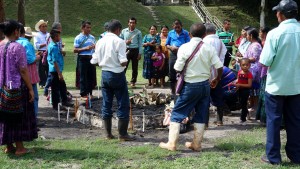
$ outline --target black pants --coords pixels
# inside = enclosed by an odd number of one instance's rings
[[[96,70],[95,66],[90,63],[91,57],[92,56],[80,55],[79,56],[78,55],[79,59],[80,79],[80,95],[83,96],[87,96],[88,94],[92,95],[92,91],[94,87],[93,80],[94,79],[95,79],[96,74]]]
[[[56,72],[51,72],[52,79],[52,83],[51,87],[52,91],[51,94],[52,98],[52,102],[53,108],[57,108],[59,102],[61,101],[64,102],[62,103],[67,102],[66,85],[65,81],[63,80],[59,80],[58,73]]]
[[[240,120],[244,122],[245,121],[246,121],[247,114],[249,113],[247,107],[247,102],[249,97],[250,91],[250,89],[246,88],[240,88],[238,92],[239,92],[239,98],[241,106],[242,107]]]
[[[132,83],[136,83],[138,74],[138,61],[139,49],[137,48],[127,48],[126,52],[128,52],[127,57],[127,59],[128,61],[126,66],[125,73],[126,74],[127,69],[130,62],[131,60],[132,62],[132,77],[130,82]]]
[[[40,86],[45,86],[46,84],[47,79],[49,70],[48,64],[47,60],[45,64],[42,63],[43,58],[43,54],[41,54],[41,58],[38,63],[38,71],[40,80],[39,85]],[[44,52],[43,50],[42,52]],[[45,57],[47,57],[46,55]]]
[[[171,52],[170,50],[169,66],[169,73],[170,85],[172,93],[173,94],[175,94],[175,88],[177,80],[176,78],[176,74],[177,74],[175,69],[174,68],[175,63],[177,59],[177,52],[176,54]]]
[[[231,59],[230,55],[232,55],[232,47],[231,49],[227,49],[227,50],[224,61],[224,66],[229,67],[229,66]]]

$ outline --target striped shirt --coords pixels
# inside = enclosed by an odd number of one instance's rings
[[[233,33],[229,31],[228,32],[223,30],[218,30],[216,33],[225,45],[228,50],[231,50],[232,49],[232,45],[229,45],[230,42],[234,42],[234,33]]]

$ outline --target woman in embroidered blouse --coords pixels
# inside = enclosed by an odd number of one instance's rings
[[[257,30],[258,29],[252,28],[247,31],[247,38],[250,43],[251,43],[248,48],[244,56],[244,58],[248,58],[250,60],[251,64],[251,65],[250,69],[249,69],[253,76],[253,80],[252,87],[250,94],[250,103],[251,107],[252,107],[250,111],[254,111],[254,109],[257,105],[258,96],[259,92],[260,84],[260,80],[261,66],[259,62],[259,58],[262,50],[262,47],[260,43],[259,34]]]
[[[18,22],[11,20],[0,23],[0,29],[4,32],[5,38],[0,44],[0,85],[3,86],[3,85],[10,86],[11,81],[11,88],[21,88],[22,90],[23,105],[24,111],[18,119],[17,116],[10,117],[6,115],[1,114],[0,125],[0,145],[6,145],[4,152],[7,153],[15,153],[15,155],[22,155],[30,152],[30,150],[25,148],[22,141],[31,141],[37,137],[36,119],[34,113],[33,104],[34,94],[28,72],[27,68],[27,64],[26,53],[25,48],[20,44],[14,41],[19,38],[20,34],[20,25]],[[6,77],[4,80],[4,70],[6,73]],[[5,57],[6,62],[4,64],[4,53]],[[15,142],[16,147],[13,146]]]
[[[152,25],[149,29],[149,34],[145,35],[143,39],[144,55],[143,72],[143,77],[146,79],[148,79],[148,85],[149,87],[153,85],[155,85],[151,83],[152,73],[153,69],[152,68],[153,66],[151,58],[154,52],[155,52],[155,48],[156,44],[160,44],[160,38],[157,34],[157,27],[154,25]]]
[[[168,26],[164,25],[163,27],[162,25],[160,37],[161,41],[162,51],[165,56],[164,69],[163,67],[164,71],[164,76],[168,76],[169,74],[169,51],[166,47],[166,43],[168,35],[169,30]],[[163,78],[163,82],[165,85],[165,78]]]

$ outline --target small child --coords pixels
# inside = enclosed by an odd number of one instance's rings
[[[162,52],[162,46],[160,45],[156,45],[155,47],[155,51],[157,52],[153,53],[153,54],[151,58],[153,61],[153,73],[152,84],[154,84],[156,80],[156,79],[160,79],[160,85],[162,89],[164,86],[164,68],[163,70],[165,60],[165,56]]]
[[[48,55],[47,59],[49,66],[49,71],[52,77],[52,84],[51,86],[52,90],[51,95],[52,93],[52,101],[53,109],[57,110],[58,108],[58,104],[61,99],[63,105],[68,107],[72,107],[74,105],[70,103],[69,104],[66,91],[66,84],[63,77],[62,72],[64,68],[64,59],[62,54],[58,46],[57,42],[61,41],[60,40],[60,32],[54,29],[49,33],[52,39],[52,41],[48,46]]]
[[[238,88],[239,88],[239,98],[242,109],[241,114],[240,120],[241,125],[245,125],[246,123],[246,119],[248,112],[249,114],[247,107],[247,102],[249,97],[250,91],[252,84],[253,76],[251,72],[249,71],[250,65],[250,61],[248,58],[244,58],[240,60],[240,64],[241,70],[238,71],[238,75],[237,82],[234,84],[232,84]]]

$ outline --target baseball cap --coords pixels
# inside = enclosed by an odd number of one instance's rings
[[[284,13],[285,12],[297,11],[298,9],[297,3],[295,1],[291,0],[281,0],[278,5],[272,8],[273,11],[280,11]]]

